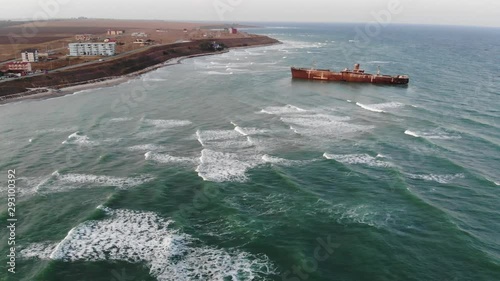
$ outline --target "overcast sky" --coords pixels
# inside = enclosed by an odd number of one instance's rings
[[[354,0],[350,1],[340,0],[178,0],[83,0],[31,0],[3,1],[0,11],[0,19],[27,19],[40,18],[47,14],[52,18],[84,17],[100,18],[145,19],[219,21],[237,22],[242,21],[311,22],[369,22],[374,20],[374,14],[380,13],[385,10],[391,13],[391,23],[441,24],[491,26],[500,27],[500,0]],[[44,9],[43,5],[58,3],[55,7],[51,4],[49,9]],[[391,3],[396,9],[389,10]]]

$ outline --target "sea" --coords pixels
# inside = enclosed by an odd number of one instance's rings
[[[283,42],[276,45],[233,49],[226,53],[183,60],[180,64],[161,68],[114,86],[79,91],[66,96],[42,100],[28,100],[0,106],[0,164],[2,229],[0,243],[2,267],[0,280],[57,280],[128,281],[212,280],[355,281],[366,280],[445,281],[500,281],[500,28],[442,26],[276,23],[244,31],[270,36]],[[411,76],[408,86],[393,86],[292,80],[290,66],[341,70],[357,63],[367,72]],[[8,193],[16,200],[8,210]]]

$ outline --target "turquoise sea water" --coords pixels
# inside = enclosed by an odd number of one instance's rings
[[[162,68],[117,86],[83,91],[68,96],[40,101],[28,101],[0,106],[0,166],[2,185],[2,222],[6,224],[6,183],[8,169],[15,169],[17,181],[16,275],[1,271],[0,280],[312,280],[500,280],[500,172],[500,86],[499,81],[500,29],[453,27],[390,26],[374,37],[357,37],[355,25],[323,25],[285,24],[251,31],[282,40],[282,45],[233,50],[224,54],[185,60],[179,65]],[[290,79],[289,66],[343,69],[357,63],[373,74],[380,65],[384,74],[410,74],[410,86],[402,87],[296,81]],[[1,231],[2,263],[7,262],[9,233]]]

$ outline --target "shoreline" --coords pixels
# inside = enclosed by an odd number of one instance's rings
[[[198,57],[216,55],[227,53],[234,49],[242,49],[272,46],[272,45],[281,44],[281,42],[275,43],[236,47],[232,47],[226,50],[219,52],[210,52],[177,57],[169,59],[165,62],[142,69],[135,72],[119,76],[115,76],[105,77],[77,83],[76,85],[58,85],[50,87],[33,88],[26,92],[4,96],[0,101],[0,105],[21,102],[27,100],[34,100],[38,101],[70,95],[82,91],[116,86],[127,82],[135,78],[160,68],[181,64],[183,60]]]
[[[222,54],[230,51],[224,51],[222,52],[212,53],[208,53],[193,55],[183,56],[175,58],[170,59],[163,63],[146,68],[133,73],[115,77],[110,77],[102,78],[102,81],[95,82],[94,80],[88,81],[82,83],[77,85],[58,88],[53,90],[61,93],[61,96],[75,93],[81,91],[100,88],[116,86],[122,84],[142,75],[153,71],[160,68],[181,64],[182,61],[186,59],[197,57]]]
[[[170,59],[165,62],[128,74],[120,76],[114,76],[81,82],[74,85],[67,86],[63,85],[59,85],[52,87],[34,88],[27,92],[7,96],[5,100],[0,100],[0,105],[27,100],[44,100],[73,94],[82,91],[100,88],[111,87],[122,84],[142,75],[160,68],[180,64],[183,60],[195,57],[222,54],[230,51],[222,51],[224,52],[212,53],[208,53],[184,56]],[[30,91],[34,91],[36,93],[30,93]],[[12,96],[18,96],[16,97],[10,97]]]

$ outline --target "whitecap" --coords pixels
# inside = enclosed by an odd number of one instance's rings
[[[143,145],[139,145],[133,146],[128,148],[128,150],[133,151],[155,151],[164,150],[167,148],[165,147],[160,145],[152,144],[141,144]]]
[[[110,119],[110,122],[124,122],[133,120],[133,118],[125,117],[117,117],[119,118],[114,118]]]
[[[62,144],[76,144],[82,146],[94,146],[99,145],[99,142],[93,141],[91,141],[89,137],[85,135],[81,135],[80,132],[75,132],[67,137],[67,140],[63,141]]]
[[[226,153],[205,149],[201,152],[200,164],[197,168],[198,175],[206,181],[221,182],[244,182],[248,179],[246,174],[247,170],[255,167],[262,163],[262,160],[256,156],[256,157],[241,156],[234,153]]]
[[[425,132],[416,132],[409,130],[405,130],[405,134],[415,137],[421,137],[427,139],[448,140],[462,139],[460,135],[454,134],[442,130],[436,129],[438,130],[434,130]]]
[[[382,113],[387,111],[385,110],[399,108],[404,106],[404,104],[396,102],[391,102],[375,104],[372,104],[366,105],[358,102],[355,104],[362,108],[373,112]]]
[[[155,126],[156,128],[167,129],[187,126],[192,124],[192,122],[187,120],[166,120],[158,119],[160,120],[148,119],[144,119],[143,121],[148,124],[151,125]]]
[[[265,108],[260,111],[260,113],[263,113],[273,115],[279,115],[283,114],[296,113],[305,112],[306,110],[293,105],[286,105],[284,106],[270,106]]]
[[[297,165],[303,165],[311,162],[315,160],[291,160],[273,156],[267,154],[262,156],[262,161],[265,163],[273,164],[278,165],[288,166]]]
[[[458,173],[460,174],[408,174],[409,177],[413,179],[428,181],[432,181],[437,182],[442,184],[446,184],[451,182],[455,180],[456,179],[461,179],[466,178],[464,174]]]
[[[392,166],[390,163],[383,161],[378,160],[374,157],[371,156],[367,154],[344,154],[340,155],[324,153],[323,157],[327,159],[331,159],[344,164],[354,165],[358,164],[370,166],[375,167],[388,167]]]
[[[167,154],[163,154],[155,153],[150,151],[145,154],[145,160],[149,160],[164,164],[174,163],[181,164],[191,164],[198,163],[198,159],[190,157],[182,157],[172,156]]]
[[[36,188],[37,191],[42,192],[47,192],[62,191],[85,187],[115,187],[121,189],[126,189],[140,185],[155,179],[148,175],[144,175],[132,178],[126,177],[127,178],[100,175],[84,174],[60,174],[59,171],[55,171],[50,177],[39,184]]]
[[[265,134],[269,132],[269,130],[256,128],[250,127],[241,127],[236,124],[237,123],[231,122],[232,125],[236,127],[235,128],[234,130],[243,136],[245,136],[247,137],[251,135],[256,135]]]
[[[215,148],[220,149],[237,148],[245,148],[253,145],[249,142],[247,136],[242,135],[241,133],[235,130],[198,130],[196,133],[196,137],[197,139],[203,147]]]
[[[404,133],[404,134],[412,136],[418,138],[420,137],[418,134],[410,130],[406,130]]]
[[[237,250],[226,250],[200,245],[199,241],[186,234],[182,233],[172,227],[173,221],[165,219],[155,213],[126,210],[115,210],[104,207],[99,207],[107,216],[104,220],[83,222],[69,231],[65,238],[57,244],[49,243],[39,243],[29,245],[19,252],[22,258],[35,258],[48,259],[69,262],[83,261],[87,262],[110,261],[123,261],[137,264],[141,263],[147,266],[150,275],[160,281],[189,280],[225,280],[229,278],[233,280],[252,280],[276,273],[273,265],[266,256],[262,255],[257,256]]]

